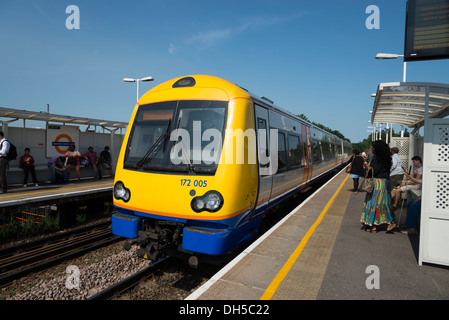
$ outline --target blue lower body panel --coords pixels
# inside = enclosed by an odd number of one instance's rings
[[[261,223],[262,217],[258,217],[245,223],[234,229],[214,229],[199,227],[185,227],[183,231],[183,241],[182,246],[184,250],[211,255],[220,255],[232,251],[248,240],[252,238],[257,231]]]
[[[116,213],[112,215],[112,233],[116,235],[132,239],[138,238],[138,232],[141,228],[142,219],[140,217]]]
[[[260,215],[249,219],[250,210],[229,219],[216,221],[200,220],[189,220],[170,217],[165,217],[134,211],[127,210],[116,206],[117,213],[112,216],[112,228],[113,234],[133,239],[138,238],[138,232],[142,227],[142,221],[146,219],[167,220],[184,224],[182,243],[182,249],[186,251],[206,254],[211,255],[219,255],[227,253],[238,247],[245,242],[253,237],[260,225],[263,217]]]

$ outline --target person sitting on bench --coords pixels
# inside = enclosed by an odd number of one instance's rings
[[[401,193],[408,190],[415,190],[418,196],[421,194],[422,180],[422,159],[418,156],[414,156],[412,159],[414,166],[413,176],[411,176],[407,169],[403,168],[407,175],[407,182],[402,182],[399,187],[392,191],[392,197],[394,195],[394,199],[393,210],[396,210],[398,206],[401,197]]]

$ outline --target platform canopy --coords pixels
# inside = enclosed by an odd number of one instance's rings
[[[422,127],[426,118],[427,111],[427,118],[443,118],[449,115],[449,84],[408,82],[393,82],[391,83],[383,83],[379,84],[376,95],[372,114],[371,123],[381,123],[396,124],[414,128],[415,131]]]
[[[80,125],[86,125],[99,126],[107,128],[125,128],[128,126],[128,122],[111,121],[105,120],[95,119],[73,116],[54,114],[43,112],[31,111],[0,107],[0,118],[8,118],[19,119],[32,120],[53,122],[64,123],[68,123]]]

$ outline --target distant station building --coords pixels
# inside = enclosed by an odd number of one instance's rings
[[[76,148],[82,155],[87,152],[90,145],[99,156],[107,145],[112,158],[112,164],[114,172],[121,146],[128,123],[124,122],[103,120],[33,111],[22,110],[0,107],[0,120],[5,137],[17,147],[18,159],[10,161],[8,173],[8,184],[17,184],[23,182],[23,171],[19,166],[19,160],[27,147],[31,149],[31,154],[34,158],[37,177],[38,181],[50,180],[50,171],[46,165],[52,156],[63,155],[67,152],[70,145],[74,144]],[[27,127],[27,120],[44,122],[42,128],[35,128]],[[92,176],[92,170],[88,168],[81,168],[81,177]],[[16,126],[20,120],[24,121],[21,126]],[[70,178],[76,177],[75,171]],[[9,126],[13,122],[15,126]],[[109,172],[103,172],[107,176]]]

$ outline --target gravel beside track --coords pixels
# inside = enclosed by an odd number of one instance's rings
[[[8,286],[0,289],[0,299],[15,300],[80,300],[85,299],[90,296],[142,269],[148,265],[148,261],[138,259],[135,254],[136,248],[126,251],[122,248],[123,242],[119,242],[113,245],[93,251],[80,257],[60,264],[47,270],[24,277]],[[78,267],[80,274],[79,278],[80,282],[79,289],[68,289],[66,285],[67,279],[73,275],[65,272],[68,266],[74,266]]]
[[[149,265],[148,261],[136,257],[137,246],[133,246],[129,252],[123,249],[123,241],[91,252],[80,257],[60,264],[47,270],[24,277],[14,282],[10,285],[0,289],[0,300],[84,300],[93,295],[143,269]],[[217,268],[205,268],[191,269],[185,261],[180,261],[164,270],[159,271],[147,280],[138,285],[132,290],[117,298],[121,300],[180,300],[186,297],[216,272]],[[79,289],[67,289],[66,282],[71,275],[65,271],[70,266],[75,266],[79,268],[80,274],[80,284]]]

